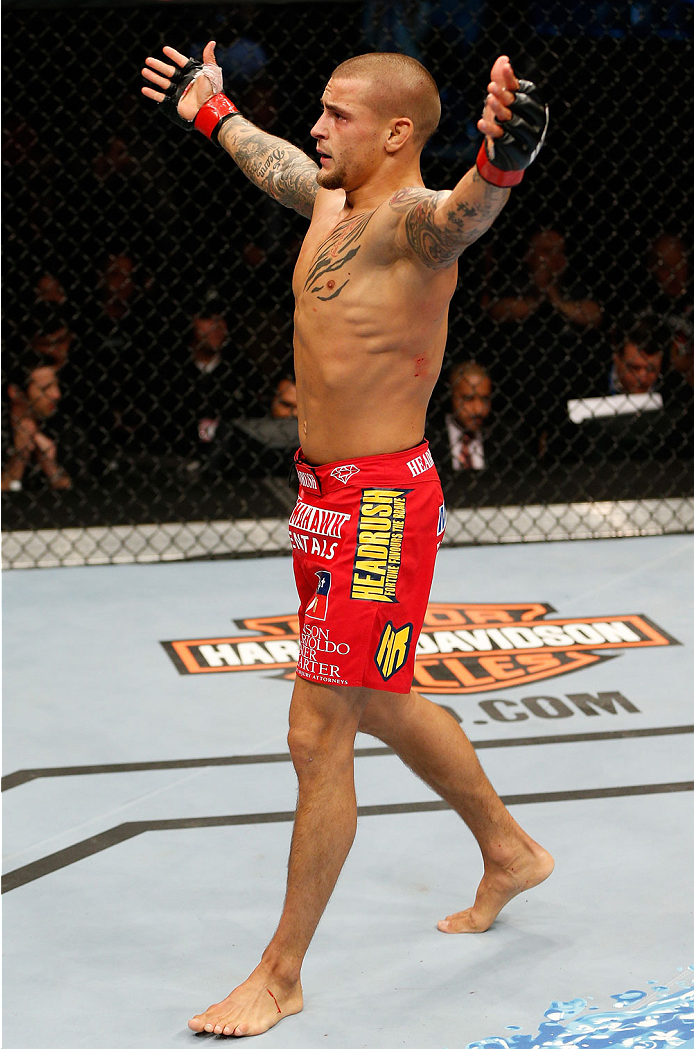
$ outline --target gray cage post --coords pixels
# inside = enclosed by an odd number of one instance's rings
[[[253,121],[311,151],[310,130],[324,84],[335,65],[353,53],[403,49],[427,64],[440,86],[444,117],[422,160],[425,183],[435,189],[451,187],[473,162],[479,139],[475,126],[493,59],[507,52],[520,76],[536,80],[551,106],[552,125],[546,148],[491,231],[463,256],[451,313],[447,357],[430,406],[428,435],[446,490],[451,545],[694,531],[692,298],[687,256],[691,243],[692,67],[694,63],[694,7],[686,2],[597,5],[551,0],[528,4],[411,0],[372,0],[368,3],[179,4],[103,7],[6,5],[3,23],[4,374],[3,379],[3,559],[8,567],[160,560],[288,550],[285,521],[296,494],[289,474],[295,437],[292,420],[272,418],[279,385],[292,376],[290,275],[306,222],[258,193],[220,150],[171,126],[139,95],[141,60],[168,42],[193,55],[213,36],[229,93]],[[17,435],[28,362],[55,367],[62,397],[54,414],[36,424],[57,453],[50,463]],[[453,400],[470,403],[470,381],[487,376],[492,400],[456,430]],[[222,350],[220,363],[209,375],[192,361],[194,348],[205,357]]]

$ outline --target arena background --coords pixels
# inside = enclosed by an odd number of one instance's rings
[[[424,181],[434,189],[451,187],[473,162],[480,139],[475,127],[493,59],[507,52],[520,76],[535,79],[551,108],[547,145],[491,231],[464,255],[451,312],[447,359],[431,404],[428,434],[447,489],[449,544],[650,534],[694,530],[693,387],[669,359],[672,332],[691,350],[691,295],[679,298],[677,316],[670,312],[648,267],[650,243],[663,232],[691,244],[692,66],[694,62],[694,5],[688,2],[504,3],[375,0],[365,3],[3,5],[4,342],[3,463],[12,445],[6,385],[36,337],[67,327],[70,351],[60,374],[62,401],[48,428],[73,487],[53,491],[35,466],[26,471],[21,490],[3,493],[4,564],[11,567],[160,560],[287,551],[286,518],[296,494],[291,476],[292,423],[267,424],[276,384],[292,371],[290,274],[306,221],[263,196],[211,143],[172,126],[140,93],[140,66],[165,43],[196,56],[208,38],[216,39],[227,92],[258,125],[313,152],[309,131],[319,112],[318,99],[333,67],[351,54],[373,50],[404,50],[426,63],[442,91],[443,119],[423,158]],[[646,309],[670,326],[661,379],[662,410],[582,424],[569,422],[566,400],[595,394],[610,371],[612,328],[623,329]],[[541,310],[530,324],[497,324],[489,314],[496,301],[527,288],[527,242],[540,229],[554,229],[566,239],[565,292],[600,303],[600,327],[581,330]],[[444,440],[450,366],[474,358],[491,374],[494,396],[485,443],[486,469],[452,472]],[[195,315],[227,325],[212,441],[200,442],[189,364]],[[64,302],[41,302],[47,274],[64,289]]]

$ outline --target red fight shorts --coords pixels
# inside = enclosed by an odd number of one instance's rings
[[[299,595],[300,650],[296,675],[309,681],[342,686],[358,686],[404,694],[411,690],[416,647],[429,597],[436,555],[445,530],[445,508],[440,482],[427,442],[407,451],[357,459],[315,467],[305,462],[300,449],[294,458],[301,488],[289,524],[295,576]]]

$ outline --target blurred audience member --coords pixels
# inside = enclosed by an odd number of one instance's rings
[[[31,338],[31,348],[38,354],[49,359],[46,363],[52,364],[56,369],[61,369],[67,362],[74,335],[60,306],[55,300],[39,300],[34,306],[30,320],[33,331]]]
[[[13,440],[13,446],[1,478],[2,491],[21,491],[24,473],[32,461],[42,470],[52,489],[68,489],[72,486],[70,477],[58,461],[56,441],[46,430],[46,423],[56,413],[61,397],[61,392],[56,367],[46,363],[45,358],[35,353],[30,353],[21,363],[8,385],[10,424]]]
[[[283,418],[296,418],[298,414],[296,386],[295,381],[293,377],[285,377],[280,379],[275,388],[271,406],[271,416],[276,419]]]
[[[603,310],[579,279],[568,278],[569,267],[564,236],[554,229],[540,229],[531,238],[523,260],[527,271],[526,284],[519,294],[514,291],[494,298],[486,291],[483,302],[491,319],[498,326],[495,357],[498,367],[500,393],[506,403],[514,405],[522,420],[524,443],[531,458],[560,457],[564,450],[562,436],[566,401],[573,395],[577,374],[592,378],[600,364],[602,347],[599,332]],[[486,287],[495,279],[492,270]]]
[[[60,280],[50,273],[46,272],[38,280],[35,287],[36,301],[41,302],[53,303],[57,306],[62,307],[66,306],[67,302],[67,296],[64,288]]]
[[[95,157],[93,164],[93,171],[97,179],[102,183],[115,176],[127,177],[133,174],[137,167],[137,162],[129,155],[127,143],[120,136],[113,136],[109,141],[104,150]]]
[[[694,387],[694,306],[691,293],[688,253],[682,238],[678,235],[662,232],[650,245],[647,259],[649,271],[656,285],[656,292],[650,307],[665,321],[670,333],[670,364],[690,385]]]
[[[229,332],[221,300],[211,292],[202,310],[192,318],[187,360],[165,385],[161,406],[165,414],[163,429],[167,449],[184,458],[186,470],[194,472],[205,465],[216,464],[231,453],[229,435],[238,410],[239,381],[224,353],[229,341]]]
[[[296,387],[294,376],[288,372],[284,372],[272,383],[269,410],[259,418],[245,413],[238,415],[235,422],[235,440],[242,453],[244,464],[249,473],[256,476],[273,477],[280,480],[283,488],[287,488],[287,476],[293,461],[293,457],[299,442],[298,436]]]
[[[564,237],[556,230],[544,229],[535,233],[531,238],[524,259],[529,275],[528,286],[521,295],[508,295],[488,303],[489,314],[496,323],[517,322],[522,323],[539,311],[556,314],[566,321],[581,328],[595,328],[601,324],[602,312],[599,304],[587,295],[584,289],[575,286],[567,288],[563,285],[568,266]]]
[[[656,318],[648,314],[636,319],[630,326],[617,328],[612,331],[613,354],[612,363],[605,389],[600,392],[604,394],[640,394],[652,392],[661,377],[665,350],[667,345],[667,332]]]
[[[130,313],[136,290],[136,284],[134,279],[135,267],[134,259],[125,254],[109,255],[99,279],[99,287],[101,304],[104,315],[112,322],[120,321]]]
[[[81,387],[74,390],[76,401],[93,405],[93,421],[91,425],[92,455],[101,465],[101,470],[128,469],[128,463],[151,446],[153,435],[151,422],[152,400],[161,381],[158,355],[153,351],[159,344],[162,321],[168,314],[161,302],[154,302],[150,290],[150,280],[142,276],[141,268],[131,254],[121,250],[105,256],[96,280],[96,296],[89,303],[82,317],[84,330],[79,341],[82,349]],[[127,449],[126,457],[119,454]]]
[[[482,366],[473,361],[466,361],[453,367],[450,374],[450,385],[452,410],[446,417],[449,453],[453,470],[481,470],[486,466],[483,431],[491,411],[492,393],[492,384],[488,373]]]

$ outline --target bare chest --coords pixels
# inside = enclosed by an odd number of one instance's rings
[[[311,227],[304,241],[294,272],[293,289],[297,300],[333,301],[349,290],[349,285],[360,280],[377,261],[375,256],[374,219],[375,211],[355,216],[336,225],[332,222],[321,222]]]

